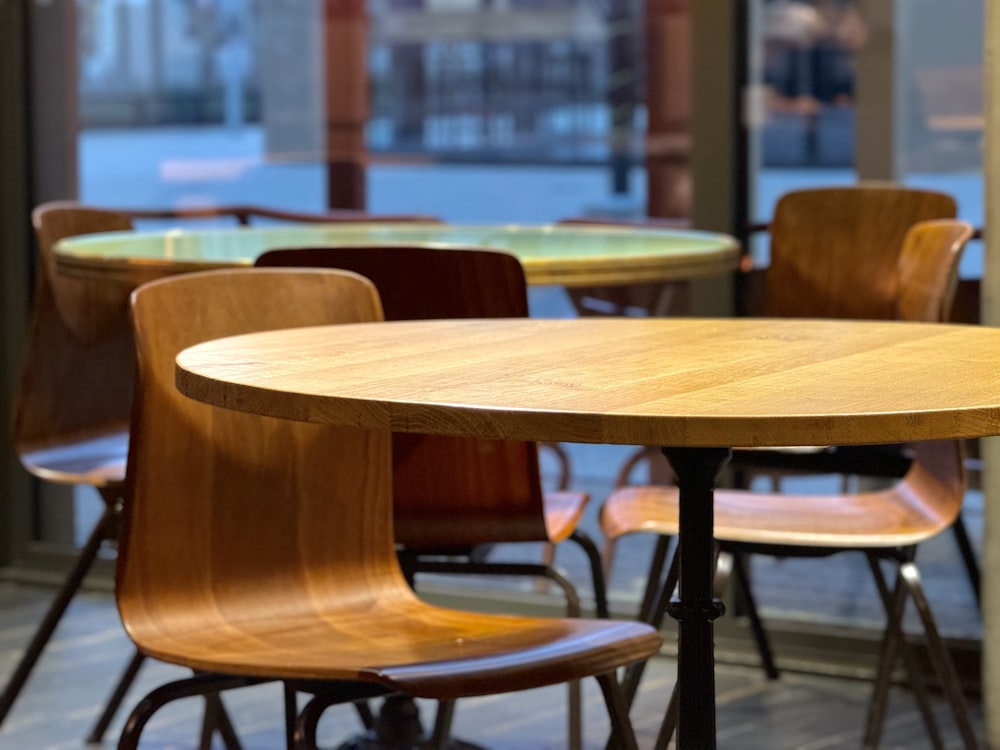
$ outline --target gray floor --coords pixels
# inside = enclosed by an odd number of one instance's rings
[[[0,747],[4,750],[82,750],[87,732],[130,649],[117,620],[111,595],[91,592],[79,597],[10,716],[0,729]],[[866,682],[789,675],[777,682],[766,682],[756,670],[720,665],[718,670],[719,742],[720,748],[811,750],[858,747],[869,692]],[[456,735],[495,750],[565,747],[565,689],[558,687],[520,693],[461,701],[456,717]],[[273,750],[282,747],[281,693],[275,685],[266,685],[232,693],[225,699],[246,750]],[[0,583],[0,674],[7,675],[52,592],[46,589]],[[652,748],[674,674],[674,663],[661,657],[653,662],[632,712],[641,748]],[[183,750],[196,747],[200,703],[192,699],[160,713],[148,727],[142,747],[151,750]],[[907,693],[895,691],[882,747],[917,749],[929,746],[920,720]],[[595,685],[585,686],[585,734],[587,750],[602,748],[608,730],[600,695]],[[360,725],[350,708],[331,708],[321,727],[322,742],[331,748],[357,733]],[[178,668],[151,662],[142,670],[139,684],[126,699],[130,707],[145,690],[186,673]],[[951,747],[959,747],[943,707],[938,705]],[[118,717],[102,747],[111,747],[125,717]],[[982,727],[978,706],[973,707],[976,727]],[[434,706],[424,704],[421,711],[429,718]]]

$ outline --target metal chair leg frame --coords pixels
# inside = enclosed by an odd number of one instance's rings
[[[77,560],[44,617],[0,697],[0,725],[5,719],[24,686],[42,653],[52,636],[67,608],[97,556],[103,542],[114,537],[114,532],[118,510],[117,503],[108,503],[102,515],[94,527],[79,555]]]
[[[293,747],[297,750],[317,750],[316,737],[318,724],[323,713],[330,704],[316,696],[307,702],[306,706],[302,710],[297,719]]]
[[[737,551],[732,552],[734,578],[742,596],[757,649],[761,659],[763,670],[769,680],[777,680],[780,676],[780,672],[775,662],[769,638],[760,616],[750,582],[745,564],[745,556]]]
[[[629,708],[614,672],[596,676],[605,699],[611,725],[611,735],[607,746],[620,750],[639,750],[629,716]]]
[[[215,692],[205,696],[205,709],[203,717],[201,737],[198,750],[212,750],[214,735],[219,734],[228,750],[242,750],[241,744],[229,719],[219,694]]]
[[[598,618],[609,619],[610,615],[607,597],[607,587],[600,553],[597,546],[591,538],[580,530],[574,530],[569,538],[581,548],[587,557],[591,570],[596,612]]]
[[[124,669],[112,693],[109,697],[101,714],[96,721],[86,739],[86,743],[93,744],[102,742],[104,736],[110,724],[122,703],[128,690],[133,683],[141,666],[147,658],[136,648],[132,657]]]
[[[977,741],[968,714],[959,679],[943,641],[940,636],[928,602],[925,595],[918,570],[911,558],[901,563],[900,570],[901,579],[906,583],[924,627],[930,653],[949,702],[965,747],[971,749],[977,748]]]
[[[554,569],[543,565],[530,563],[488,563],[462,563],[463,573],[478,575],[525,576],[545,577],[556,583],[563,591],[567,601],[567,617],[581,617],[580,599],[573,584],[564,576]],[[568,683],[569,698],[568,721],[568,749],[579,750],[582,746],[582,695],[579,680]],[[413,572],[436,573],[453,573],[455,568],[447,563],[419,560],[413,563]]]
[[[444,700],[439,702],[434,726],[430,740],[428,750],[448,750],[456,702],[455,700]]]
[[[978,560],[970,539],[967,528],[960,512],[953,524],[952,528],[959,551],[976,600],[977,606],[981,612],[982,607],[981,596],[981,572]]]
[[[283,683],[283,700],[285,724],[285,738],[286,750],[294,750],[295,746],[295,735],[298,718],[298,693],[296,689],[287,683]]]
[[[893,668],[897,655],[901,652],[912,689],[933,749],[939,750],[945,746],[932,710],[929,696],[912,647],[902,630],[902,616],[905,611],[906,589],[897,578],[896,592],[890,592],[879,562],[879,556],[869,552],[866,557],[873,575],[877,589],[887,615],[886,632],[894,631],[893,637],[884,637],[878,669],[874,683],[872,702],[869,711],[876,710],[873,719],[878,722],[878,733],[872,736],[872,741],[877,744],[886,707]],[[897,595],[902,597],[903,603],[901,609],[895,599]],[[868,727],[868,733],[875,731],[873,727]]]
[[[650,623],[653,609],[656,603],[659,587],[672,538],[671,536],[657,536],[656,544],[647,577],[647,581],[637,619],[642,622]]]
[[[366,730],[373,729],[375,722],[375,717],[368,702],[366,701],[355,701],[353,704],[360,720]]]
[[[675,549],[666,577],[660,586],[657,594],[653,597],[644,622],[658,629],[662,626],[663,621],[666,616],[666,608],[677,584],[679,569],[679,556]],[[622,687],[628,706],[631,707],[638,689],[639,684],[646,665],[646,661],[640,661],[628,666],[625,671]],[[658,582],[658,575],[656,579],[651,578],[646,587],[652,582],[655,586]],[[665,539],[669,541],[669,537],[660,537],[661,541]],[[662,570],[662,562],[657,566]]]
[[[662,723],[654,746],[655,750],[666,750],[676,730],[679,704],[679,696],[677,690],[673,689],[670,696],[664,718]]]
[[[197,675],[192,677],[165,684],[148,693],[134,709],[126,723],[118,744],[118,750],[136,750],[143,730],[150,719],[160,708],[174,701],[184,698],[210,694],[245,686],[260,684],[263,680],[251,678],[210,675]]]

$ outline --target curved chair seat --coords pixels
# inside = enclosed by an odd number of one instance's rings
[[[921,493],[912,491],[913,478],[909,477],[900,485],[883,491],[822,496],[737,490],[716,490],[714,509],[715,538],[721,542],[774,545],[793,545],[799,547],[873,549],[917,544],[948,528],[957,516],[958,506],[952,506],[943,511],[927,501]],[[616,540],[625,534],[643,532],[674,536],[679,530],[678,489],[666,486],[623,487],[610,496],[602,509],[601,525],[608,540]]]
[[[589,500],[589,495],[583,492],[564,490],[553,490],[544,492],[543,497],[544,520],[550,542],[556,544],[570,538],[578,526]]]
[[[243,610],[232,618],[217,618],[211,629],[205,628],[206,613],[176,610],[176,622],[165,623],[161,618],[143,628],[130,621],[130,634],[148,655],[203,671],[273,679],[356,680],[377,683],[411,696],[442,700],[535,688],[611,672],[623,664],[646,658],[659,648],[660,636],[642,624],[626,621],[610,622],[575,618],[547,619],[477,614],[434,607],[415,598],[401,578],[379,588],[377,601],[371,600],[372,591],[357,591],[358,599],[342,586],[331,590],[330,595],[350,606],[297,613],[266,606],[257,614]]]
[[[23,450],[17,456],[25,469],[35,476],[48,481],[70,484],[84,484],[93,486],[99,490],[122,485],[125,478],[128,448],[128,429],[123,429],[117,432]]]

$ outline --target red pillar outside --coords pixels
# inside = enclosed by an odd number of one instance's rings
[[[368,26],[364,0],[324,0],[325,118],[325,140],[329,208],[365,210],[366,205],[366,157],[365,128],[369,108],[366,52]]]
[[[691,140],[690,128],[691,114],[691,0],[645,0],[647,132],[645,154],[647,181],[647,214],[652,217],[690,218],[692,208],[690,162]]]

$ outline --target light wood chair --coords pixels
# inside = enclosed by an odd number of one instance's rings
[[[39,252],[27,345],[15,409],[13,441],[23,467],[41,480],[66,485],[88,485],[96,488],[105,506],[0,697],[0,723],[6,718],[47,644],[103,546],[117,542],[122,508],[135,368],[133,338],[126,302],[130,289],[111,281],[74,278],[57,273],[53,246],[63,238],[94,233],[132,230],[131,218],[121,213],[64,200],[42,204],[31,213]],[[133,655],[87,737],[87,742],[100,742],[144,660],[138,652]],[[200,747],[210,747],[213,733],[219,731],[228,749],[235,750],[240,744],[218,699],[210,697]]]
[[[95,487],[105,506],[53,601],[36,630],[0,699],[0,722],[5,719],[104,543],[116,540],[124,483],[134,371],[132,336],[121,291],[89,280],[64,277],[56,274],[53,247],[62,238],[78,235],[131,229],[131,220],[119,213],[60,202],[41,205],[32,214],[37,243],[36,277],[21,377],[14,406],[13,443],[22,466],[40,480],[68,486],[85,485]]]
[[[37,206],[32,215],[38,250],[37,272],[21,380],[14,409],[13,440],[21,464],[37,478],[65,485],[91,485],[98,491],[106,507],[91,530],[63,584],[38,627],[0,697],[0,724],[5,720],[76,592],[105,544],[116,543],[128,444],[128,424],[134,377],[134,347],[126,302],[131,289],[114,281],[70,277],[57,273],[53,248],[63,238],[87,234],[133,230],[134,220],[230,218],[244,226],[257,219],[304,223],[359,221],[438,221],[425,215],[372,215],[351,211],[316,213],[295,212],[248,205],[182,209],[111,209],[94,207],[72,201],[54,201]],[[87,742],[100,742],[144,658],[138,652],[127,664],[104,709],[87,736]]]
[[[636,747],[614,669],[655,654],[661,639],[648,625],[590,620],[520,618],[459,612],[430,606],[417,598],[400,571],[393,536],[390,435],[355,428],[295,422],[218,409],[183,397],[174,386],[174,359],[181,350],[201,341],[244,332],[306,325],[376,321],[382,317],[378,296],[370,282],[353,274],[334,270],[242,269],[183,275],[145,285],[133,295],[133,313],[139,364],[138,396],[133,414],[125,522],[116,587],[119,611],[128,634],[145,654],[208,673],[155,690],[134,711],[118,747],[135,748],[145,722],[161,706],[177,697],[275,678],[318,695],[300,715],[297,741],[299,747],[315,747],[315,726],[324,705],[386,691],[439,700],[519,690],[596,676],[603,690],[614,730],[622,747]]]
[[[919,297],[923,288],[911,284],[902,265],[908,231],[918,222],[955,218],[957,207],[953,198],[943,193],[878,183],[862,184],[846,187],[807,189],[788,193],[778,201],[770,227],[771,247],[769,266],[757,273],[760,307],[747,312],[768,317],[824,317],[866,319],[948,320],[956,281],[954,275],[943,293],[946,305],[939,309],[916,310],[901,304],[900,294]],[[735,451],[731,463],[744,487],[756,476],[767,476],[775,488],[787,474],[839,473],[845,478],[856,476],[899,478],[909,463],[898,446],[869,447],[834,447],[821,451]],[[952,528],[965,570],[978,602],[980,597],[980,570],[961,515]],[[940,252],[948,253],[948,238],[925,233],[925,242],[940,242]],[[938,268],[950,272],[947,256]],[[771,676],[778,674],[773,664],[766,668]],[[910,248],[910,258],[921,257]]]
[[[564,487],[543,492],[537,444],[530,442],[402,434],[393,435],[394,521],[403,564],[409,578],[421,573],[546,577],[560,586],[567,598],[569,616],[580,616],[581,607],[575,586],[550,563],[506,562],[488,557],[491,546],[502,543],[539,542],[554,545],[570,539],[584,551],[590,567],[597,616],[609,617],[602,562],[598,546],[578,526],[590,496]],[[386,246],[382,247],[302,248],[268,251],[255,264],[266,267],[330,267],[351,270],[371,279],[379,290],[386,320],[453,318],[523,317],[528,315],[526,283],[521,263],[511,254],[483,249]],[[570,747],[580,745],[580,696],[571,686]]]
[[[746,555],[762,553],[784,557],[827,555],[850,550],[866,553],[888,614],[883,655],[870,708],[865,747],[877,746],[887,696],[888,680],[902,638],[901,617],[908,594],[917,602],[934,664],[965,740],[972,747],[975,742],[952,664],[941,642],[923,592],[914,559],[916,545],[950,527],[959,516],[965,488],[961,451],[957,442],[917,444],[912,449],[913,461],[898,484],[884,491],[818,497],[734,490],[715,491],[715,534],[720,550],[727,555],[725,568],[733,565],[764,660],[770,660],[770,649],[749,587],[743,560]],[[961,251],[973,230],[968,224],[953,220],[921,222],[908,231],[897,266],[892,316],[901,320],[937,320],[950,305]],[[615,490],[602,506],[600,518],[610,559],[615,542],[625,535],[639,532],[654,533],[659,538],[640,614],[641,619],[659,626],[676,580],[675,567],[663,578],[662,567],[669,539],[678,533],[677,488],[663,485],[625,486]],[[903,654],[931,736],[939,738],[911,653],[904,643]],[[889,559],[898,566],[896,589],[891,595],[878,567],[878,559]],[[630,702],[635,695],[642,670],[640,666],[630,669],[624,688]],[[665,747],[673,728],[669,713],[656,747]],[[645,456],[653,461],[656,457],[650,450]]]

